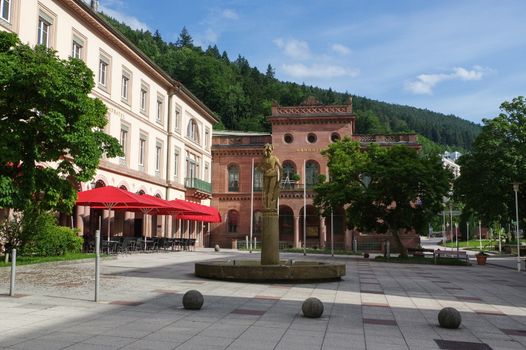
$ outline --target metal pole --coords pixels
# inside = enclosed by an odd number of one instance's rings
[[[95,251],[96,255],[95,262],[95,302],[99,302],[99,295],[100,273],[100,230],[96,230],[95,233]]]
[[[481,227],[481,221],[480,219],[478,223],[479,225],[479,246],[481,252],[482,250],[482,242]]]
[[[106,242],[108,243],[107,248],[107,252],[109,256],[110,252],[110,234],[111,216],[111,207],[109,207],[108,210],[108,219],[107,236],[108,241]]]
[[[469,247],[469,222],[466,222],[466,247]]]
[[[11,260],[12,258],[11,271],[10,290],[10,296],[15,296],[15,290],[16,270],[16,249],[12,248]]]
[[[306,255],[306,218],[307,214],[306,207],[306,161],[304,160],[303,168],[304,188],[303,198],[304,200],[303,215],[304,213],[303,228],[303,254]]]
[[[454,226],[453,219],[452,206],[452,202],[450,199],[450,221],[451,225],[450,226],[451,240],[453,240],[453,230]]]
[[[334,219],[332,207],[331,209],[331,256],[334,256]]]
[[[250,219],[250,243],[249,252],[252,253],[252,242],[253,232],[254,202],[254,158],[252,158],[251,182],[251,206],[250,210],[251,214]]]
[[[517,250],[517,271],[519,272],[521,271],[520,252],[520,247],[519,230],[519,226],[518,205],[518,197],[519,183],[514,183],[513,186],[515,194],[516,224],[516,230]]]

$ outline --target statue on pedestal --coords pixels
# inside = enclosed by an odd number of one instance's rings
[[[263,173],[263,189],[262,194],[263,208],[267,210],[277,210],[277,203],[280,191],[279,187],[280,183],[280,177],[282,170],[281,164],[278,158],[273,153],[273,146],[267,143],[264,147],[264,155],[258,167],[258,169]]]

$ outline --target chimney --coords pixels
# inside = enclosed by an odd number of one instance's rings
[[[91,7],[93,11],[98,12],[99,5],[99,1],[97,0],[91,0],[91,2],[90,7]]]

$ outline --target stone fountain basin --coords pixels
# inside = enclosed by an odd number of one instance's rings
[[[344,264],[313,261],[306,261],[282,260],[279,265],[261,265],[260,261],[256,260],[226,260],[222,261],[201,262],[195,264],[195,276],[212,279],[246,282],[327,282],[340,280],[346,273],[346,265]]]

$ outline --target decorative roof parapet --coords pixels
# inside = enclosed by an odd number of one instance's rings
[[[305,102],[298,106],[280,106],[275,103],[272,107],[272,113],[271,117],[290,116],[326,116],[346,114],[348,115],[352,114],[352,99],[350,96],[346,104],[340,105],[322,105],[312,97],[309,97]]]

